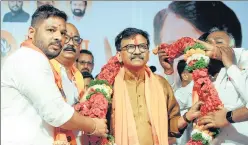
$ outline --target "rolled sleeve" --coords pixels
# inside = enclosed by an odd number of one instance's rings
[[[54,127],[58,127],[69,121],[72,116],[73,116],[74,110],[70,105],[65,102],[55,82],[54,76],[51,67],[47,58],[41,54],[32,52],[33,55],[28,59],[29,55],[24,59],[17,62],[14,69],[15,73],[15,78],[17,87],[20,91],[32,104],[42,119]]]

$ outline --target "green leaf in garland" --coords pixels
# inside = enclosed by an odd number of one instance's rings
[[[104,84],[108,86],[112,89],[112,86],[110,85],[109,84],[106,80],[101,80],[95,79],[97,80],[91,80],[89,86],[90,87],[94,86],[95,85],[100,85]]]
[[[192,135],[192,140],[197,141],[201,141],[203,145],[209,145],[209,144],[208,140],[207,140],[203,138],[201,133],[196,133]]]
[[[198,49],[205,50],[205,47],[203,45],[199,43],[195,43],[193,46],[189,46],[184,49],[184,55],[188,50],[193,49]]]

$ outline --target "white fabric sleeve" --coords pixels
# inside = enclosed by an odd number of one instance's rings
[[[248,67],[243,65],[242,70],[235,65],[231,65],[227,70],[227,74],[229,77],[232,83],[237,91],[244,100],[245,102],[246,100],[246,106],[248,109]],[[248,51],[244,51],[242,52],[246,55],[242,55],[243,57],[244,58],[240,58],[244,61],[248,61]]]
[[[14,67],[14,72],[15,80],[17,80],[16,84],[21,93],[29,99],[43,120],[45,120],[49,124],[55,127],[59,127],[68,121],[72,117],[74,110],[70,105],[65,102],[59,90],[56,85],[53,73],[51,67],[47,58],[41,54],[36,52],[31,56],[29,55],[25,58],[21,60],[18,60]]]

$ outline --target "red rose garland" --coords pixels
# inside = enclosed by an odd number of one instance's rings
[[[100,74],[98,75],[97,80],[92,81],[89,86],[89,88],[83,98],[84,100],[80,103],[74,106],[75,110],[79,112],[81,115],[88,116],[92,118],[106,118],[106,115],[108,110],[108,106],[111,102],[111,96],[112,92],[111,87],[113,85],[115,77],[118,73],[120,69],[121,66],[116,56],[113,56],[108,62],[101,70]],[[99,137],[93,136],[89,136],[90,145],[100,145],[98,144],[105,145],[113,145],[114,143],[114,139],[110,134],[107,139],[103,139]]]
[[[186,60],[187,60],[187,64],[186,69],[190,71],[193,71],[192,75],[193,75],[194,86],[193,91],[196,91],[199,97],[200,101],[204,102],[204,106],[203,104],[200,109],[202,117],[203,116],[207,114],[207,113],[216,111],[219,106],[222,106],[222,103],[215,88],[210,79],[206,68],[208,64],[209,60],[209,59],[205,54],[204,48],[201,44],[197,43],[191,38],[187,37],[183,37],[174,43],[170,45],[166,44],[162,44],[157,48],[159,49],[163,49],[166,53],[168,56],[168,61],[171,62],[177,57],[185,53],[184,55]],[[194,125],[194,129],[191,135],[191,140],[186,144],[189,145],[208,145],[211,141],[219,132],[217,129],[209,131],[210,130],[202,130],[202,126]],[[153,52],[155,53],[158,51],[156,50]]]

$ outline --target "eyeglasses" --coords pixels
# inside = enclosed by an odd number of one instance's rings
[[[84,64],[91,65],[94,63],[87,61],[77,61],[82,65],[86,65]]]
[[[136,52],[135,51],[137,47],[141,53],[143,53],[147,51],[149,50],[147,49],[149,49],[147,44],[141,44],[137,45],[131,44],[129,44],[127,45],[123,47],[122,46],[122,50],[126,50],[127,52],[132,54],[132,53]]]
[[[78,36],[75,36],[71,37],[67,35],[65,35],[66,40],[65,38],[65,44],[69,43],[72,38],[72,40],[74,45],[80,45],[83,40],[83,39]]]

